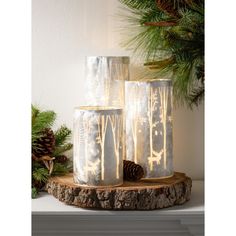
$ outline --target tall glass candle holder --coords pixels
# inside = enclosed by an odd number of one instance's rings
[[[125,123],[125,116],[124,112],[125,104],[125,81],[129,81],[129,65],[130,61],[128,56],[87,56],[86,59],[86,99],[85,103],[89,106],[108,106],[115,107],[123,109],[123,123]],[[123,139],[123,158],[125,155],[126,146],[125,148],[125,142]],[[123,138],[125,138],[125,124],[123,130]]]
[[[158,178],[169,177],[173,175],[173,159],[172,136],[172,87],[171,80],[158,80],[154,81],[147,81],[141,82],[131,81],[127,81],[125,89],[126,109],[126,159],[131,160],[139,164],[144,168],[145,174],[145,178]]]
[[[81,107],[75,108],[74,115],[74,135],[73,139],[74,145],[73,149],[74,151],[74,181],[80,185],[97,186],[112,186],[121,185],[123,182],[123,163],[122,161],[123,157],[122,152],[123,144],[122,146],[123,138],[123,122],[122,109],[119,109],[111,107],[97,107],[88,106],[86,107]]]
[[[125,80],[129,80],[129,57],[102,56],[88,56],[86,59],[86,84],[87,88],[86,93],[86,104],[94,106],[111,106],[115,107],[124,108],[124,102]]]

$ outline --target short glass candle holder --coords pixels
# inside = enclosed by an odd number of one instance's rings
[[[139,164],[144,168],[145,178],[165,178],[173,175],[173,159],[172,136],[172,85],[171,80],[158,80],[154,81],[147,81],[141,82],[131,81],[127,81],[125,90],[126,108],[126,159],[131,160]]]
[[[123,122],[122,109],[110,107],[87,106],[75,108],[74,115],[74,128],[73,141],[74,161],[73,165],[74,173],[74,181],[80,185],[95,186],[112,186],[121,185],[123,182],[123,128]]]

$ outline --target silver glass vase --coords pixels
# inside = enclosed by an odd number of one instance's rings
[[[86,59],[86,104],[94,106],[110,106],[124,108],[124,90],[125,80],[128,80],[129,76],[129,57],[102,56],[88,56]]]
[[[100,107],[88,106],[86,107],[81,107],[75,108],[74,115],[74,128],[73,141],[74,145],[73,149],[74,153],[74,163],[73,161],[74,169],[74,181],[80,185],[95,186],[113,186],[123,184],[123,156],[122,152],[123,144],[123,122],[122,109],[119,109],[111,107]]]
[[[141,82],[131,81],[127,81],[125,86],[126,114],[126,159],[131,160],[139,164],[144,168],[145,174],[145,178],[158,178],[169,177],[173,175],[173,162],[172,131],[172,87],[171,80],[158,80],[154,81],[147,81]]]

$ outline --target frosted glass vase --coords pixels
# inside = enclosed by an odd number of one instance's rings
[[[171,80],[160,80],[152,82],[148,81],[141,82],[131,81],[127,81],[125,86],[126,112],[126,159],[131,160],[139,164],[144,168],[145,174],[145,178],[158,178],[169,177],[173,175],[173,158],[172,135],[172,87]]]
[[[129,80],[129,57],[101,56],[88,56],[86,59],[86,105],[95,106],[110,106],[115,107],[124,108],[124,98],[125,80]]]
[[[110,107],[80,107],[75,109],[74,114],[74,135],[73,139],[74,163],[73,161],[74,169],[74,181],[80,185],[95,186],[112,186],[121,185],[123,182],[123,157],[122,153],[123,143],[123,122],[122,109],[118,109]]]

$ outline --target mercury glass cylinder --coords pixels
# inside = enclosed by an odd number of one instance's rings
[[[124,102],[125,80],[129,80],[129,57],[102,56],[88,56],[86,59],[86,104],[94,106],[110,106],[124,108]]]
[[[173,168],[172,125],[172,85],[171,80],[157,80],[155,81],[147,81],[141,82],[131,81],[127,81],[125,86],[126,112],[126,159],[131,160],[139,164],[144,168],[145,178],[163,178],[173,176]]]
[[[122,152],[123,144],[122,146],[123,136],[123,122],[122,109],[119,109],[111,107],[88,107],[81,107],[75,108],[74,115],[74,133],[73,142],[74,160],[73,164],[74,174],[74,181],[80,185],[95,186],[112,186],[121,185],[123,182],[123,163],[122,161],[123,157]]]

